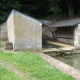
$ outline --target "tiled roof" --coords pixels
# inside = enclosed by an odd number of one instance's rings
[[[65,20],[57,22],[51,25],[51,27],[66,27],[71,26],[75,26],[79,24],[80,24],[80,18],[76,18],[76,19]]]

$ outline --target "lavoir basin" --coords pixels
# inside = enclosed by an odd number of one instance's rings
[[[80,54],[71,54],[73,55],[68,55],[60,56],[62,55],[56,56],[52,56],[55,58],[71,66],[80,70]]]
[[[65,45],[63,45],[63,44],[59,43],[60,45],[56,45],[57,43],[55,44],[54,43],[52,44],[52,43],[43,43],[43,49],[46,49],[47,50],[47,53],[45,53],[53,57],[53,58],[55,58],[73,67],[76,68],[80,70],[80,54],[79,53],[76,53],[76,54],[74,53],[74,54],[66,54],[66,55],[54,55],[54,51],[52,51],[52,53],[50,53],[51,50],[50,50],[50,48],[53,48],[53,50],[54,50],[55,47],[56,49],[62,48],[62,47],[66,49],[66,48],[69,48],[73,46],[68,46],[68,45],[65,46]],[[48,49],[49,49],[49,50]],[[49,50],[50,50],[50,51]],[[76,52],[76,51],[75,51]]]

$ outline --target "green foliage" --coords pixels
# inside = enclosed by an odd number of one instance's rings
[[[6,53],[6,54],[2,51],[0,51],[0,61],[4,61],[4,64],[10,64],[15,67],[20,71],[24,73],[24,76],[26,73],[29,79],[27,80],[32,80],[33,78],[37,80],[76,80],[72,78],[73,77],[69,75],[64,73],[60,70],[56,68],[47,62],[43,59],[37,54],[33,54],[27,51],[24,53],[23,54],[21,53],[14,54],[10,53]]]
[[[73,14],[75,14],[80,15],[79,12],[80,14],[80,8],[79,3],[80,5],[80,0],[72,0],[72,3],[70,2],[71,0],[33,0],[35,1],[31,0],[0,0],[0,23],[4,22],[4,20],[5,22],[7,18],[12,9],[15,9],[29,15],[33,16],[37,18],[42,17],[49,15],[52,15],[57,18],[61,18],[59,17],[70,15],[70,10],[71,11],[73,11],[74,13]],[[69,7],[70,4],[70,9]],[[74,6],[71,6],[72,5]],[[72,12],[71,13],[72,14]]]
[[[0,3],[0,23],[4,22],[4,20],[5,22],[11,10],[14,9],[19,10],[22,5],[20,4],[18,0],[17,1],[15,0],[1,0]]]
[[[49,0],[50,10],[53,14],[55,18],[59,19],[60,17],[61,19],[62,14],[62,10],[60,8],[59,4],[59,0]]]
[[[1,66],[0,67],[0,80],[23,80],[18,77],[20,76],[18,76],[13,73],[9,71],[5,68]]]
[[[58,19],[62,16],[61,13],[61,8],[60,10],[59,6],[53,6],[55,7],[51,6],[50,9],[50,11],[52,11],[54,16]]]

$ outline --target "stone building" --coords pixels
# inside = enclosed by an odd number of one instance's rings
[[[34,50],[34,51],[36,50],[39,51],[37,50],[41,51],[42,49],[42,22],[41,22],[38,20],[22,13],[15,10],[12,10],[12,11],[9,16],[7,20],[8,35],[8,36],[9,43],[10,41],[13,45],[13,50],[26,50],[26,49],[30,50]]]
[[[0,27],[0,40],[2,40],[6,41],[8,37],[7,36],[7,27],[6,22],[5,22],[1,24]]]
[[[65,43],[70,44],[77,48],[80,47],[80,18],[76,18],[78,19],[73,19],[61,21],[57,22],[50,27],[50,29],[56,28],[56,31],[53,32],[53,40],[55,37],[57,41]]]
[[[11,44],[12,42],[13,50],[28,50],[26,49],[36,51],[42,51],[42,42],[46,41],[45,40],[45,38],[48,42],[51,38],[54,42],[54,40],[60,42],[62,42],[68,44],[75,45],[73,46],[77,48],[80,47],[80,23],[79,25],[80,21],[80,18],[68,20],[60,21],[54,24],[49,24],[45,22],[38,20],[30,16],[24,14],[15,10],[12,10],[12,11],[9,16],[6,23],[7,24],[7,28],[8,40]]]

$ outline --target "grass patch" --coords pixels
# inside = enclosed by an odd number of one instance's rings
[[[0,47],[2,47],[2,42],[0,40]]]
[[[0,49],[0,62],[2,59],[5,63],[10,64],[17,68],[17,69],[21,71],[25,74],[27,74],[30,79],[28,79],[31,80],[33,78],[35,78],[37,80],[75,80],[72,76],[64,73],[60,70],[56,68],[43,59],[38,55],[37,54],[33,54],[29,52],[26,51],[24,54],[18,53],[19,54],[6,53],[6,54],[2,51]]]
[[[9,71],[5,68],[1,66],[0,67],[0,80],[22,80],[20,78],[13,73]]]

